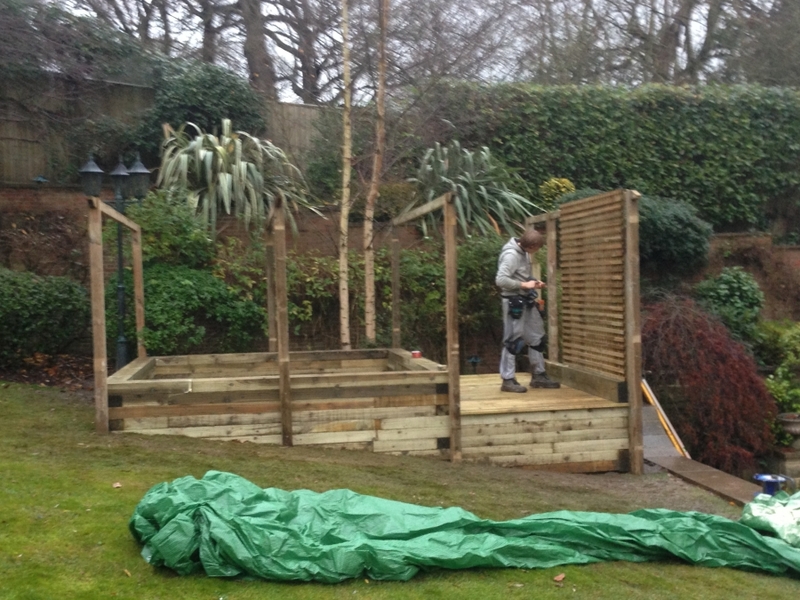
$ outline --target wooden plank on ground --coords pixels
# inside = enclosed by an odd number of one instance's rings
[[[409,452],[414,451],[418,452],[423,451],[437,451],[438,441],[435,437],[430,439],[391,440],[388,441],[378,440],[373,441],[373,451],[377,453],[388,453]]]
[[[371,430],[367,431],[354,431],[298,434],[297,436],[293,436],[295,445],[336,444],[354,442],[371,442],[375,437],[375,432]]]
[[[623,465],[621,460],[593,460],[595,461],[573,462],[554,464],[535,465],[535,469],[544,471],[568,473],[601,473],[624,470]],[[524,467],[525,465],[518,465]]]
[[[580,452],[532,455],[528,454],[524,455],[494,456],[488,457],[489,461],[495,464],[506,466],[552,464],[562,464],[572,462],[579,463],[584,462],[607,461],[614,461],[618,460],[618,453],[615,451],[600,451],[596,452]]]

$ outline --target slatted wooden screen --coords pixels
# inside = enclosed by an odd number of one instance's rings
[[[625,346],[625,247],[624,190],[618,190],[598,196],[564,204],[560,211],[559,227],[561,288],[561,359],[563,363],[582,367],[620,378],[626,377]]]

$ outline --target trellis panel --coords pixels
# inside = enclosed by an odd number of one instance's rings
[[[578,366],[621,378],[625,378],[625,324],[621,318],[602,318],[600,314],[619,311],[624,296],[625,264],[624,191],[616,191],[561,206],[559,224],[559,243],[564,251],[559,258],[562,291],[561,298],[562,305],[569,316],[563,315],[561,322],[561,361],[566,364]]]

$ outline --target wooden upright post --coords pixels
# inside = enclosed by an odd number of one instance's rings
[[[629,439],[630,469],[633,474],[643,474],[643,468],[642,394],[641,389],[642,376],[641,343],[640,280],[638,193],[627,189],[624,193],[623,223],[625,234],[625,262],[624,266],[625,296],[625,368],[628,392],[629,414]]]
[[[134,290],[135,313],[137,344],[137,357],[142,358],[147,356],[142,334],[145,324],[143,271],[142,242],[141,229],[136,229],[132,231],[132,247]]]
[[[275,257],[275,290],[277,326],[277,341],[279,372],[279,392],[281,416],[282,442],[284,446],[292,446],[292,419],[289,348],[288,307],[286,263],[285,218],[283,200],[280,195],[275,201],[273,222],[272,221]]]
[[[275,281],[275,254],[274,237],[272,231],[272,223],[270,222],[265,234],[265,273],[267,284],[267,299],[269,352],[277,352],[277,325],[276,304]]]
[[[446,321],[447,343],[448,392],[450,424],[450,456],[452,461],[461,461],[460,378],[460,356],[458,324],[457,261],[456,229],[457,225],[456,212],[454,204],[455,196],[451,193],[446,195],[444,206],[444,221],[446,284]]]
[[[557,216],[553,213],[548,213],[546,223],[547,265],[547,283],[548,287],[547,304],[548,330],[548,359],[553,362],[560,362],[559,335],[558,317],[559,313],[558,283],[557,270],[558,251],[557,244]]]
[[[88,224],[90,269],[91,279],[91,303],[93,348],[94,388],[95,412],[95,425],[97,433],[109,433],[108,412],[107,381],[107,358],[103,258],[102,227],[102,215],[99,198],[89,198],[89,220]]]
[[[401,348],[401,323],[400,300],[400,245],[398,235],[393,226],[392,229],[391,245],[392,253],[391,257],[392,279],[392,348]]]

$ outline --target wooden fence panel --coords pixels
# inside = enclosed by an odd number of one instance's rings
[[[560,360],[566,364],[575,365],[621,378],[625,378],[625,324],[622,318],[603,318],[599,315],[623,307],[625,271],[624,249],[625,243],[623,190],[616,191],[561,206],[559,224],[562,253],[559,258],[562,290],[561,300],[563,308],[561,324],[562,355]]]

